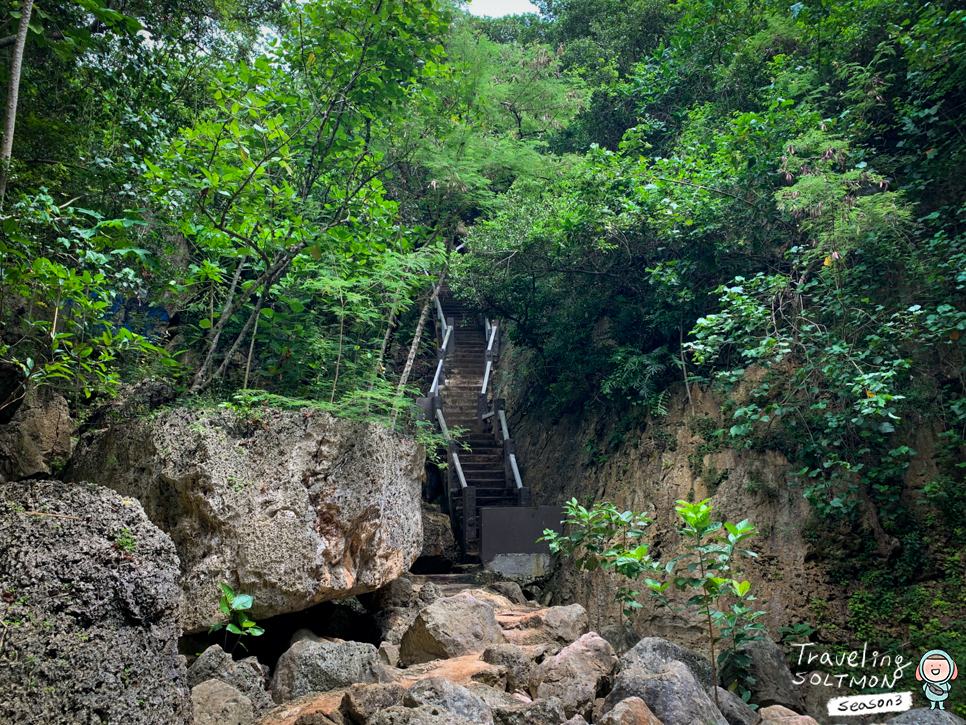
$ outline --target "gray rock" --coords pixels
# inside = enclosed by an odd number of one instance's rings
[[[415,708],[424,706],[441,708],[467,720],[485,725],[494,725],[490,709],[485,702],[466,688],[456,684],[443,677],[433,677],[415,682],[404,695],[403,703],[406,707]]]
[[[41,477],[48,478],[59,473],[59,469],[70,456],[72,425],[67,401],[49,387],[31,388],[23,401],[5,424],[0,425],[0,484],[30,477]],[[0,396],[0,401],[6,400],[8,392],[2,392]],[[9,406],[0,411],[0,416],[11,411]],[[17,373],[14,388],[18,385],[21,376]]]
[[[564,725],[587,725],[587,721],[580,715],[576,715],[566,721],[565,721]]]
[[[503,666],[506,668],[507,690],[512,691],[520,689],[524,690],[528,687],[530,675],[534,666],[532,659],[517,646],[506,644],[498,644],[486,648],[481,657],[483,661],[493,665]]]
[[[602,628],[599,635],[609,642],[619,655],[630,651],[642,638],[631,625],[626,624],[622,627],[618,625],[609,625]]]
[[[816,720],[806,715],[802,715],[786,707],[779,705],[773,705],[759,709],[758,714],[761,725],[818,725]]]
[[[651,672],[635,668],[623,670],[616,679],[612,690],[606,697],[600,710],[601,714],[607,713],[623,700],[633,697],[642,699],[654,715],[665,725],[728,725],[726,720],[716,708],[704,689],[694,677],[686,665],[677,661],[671,661],[658,671]]]
[[[597,725],[662,725],[661,721],[654,715],[643,700],[637,697],[632,697],[621,701],[614,708],[607,712],[596,721]]]
[[[177,554],[171,540],[148,520],[137,501],[98,486],[34,480],[5,484],[0,502],[0,593],[13,592],[13,601],[3,603],[3,620],[20,624],[6,629],[0,678],[0,721],[8,725],[45,725],[99,721],[135,725],[181,723],[190,718],[190,696],[184,663],[178,652],[180,597]]]
[[[505,690],[501,690],[484,684],[479,682],[474,681],[467,684],[467,689],[473,694],[481,699],[490,708],[491,712],[498,707],[515,706],[521,704],[520,700],[511,695]]]
[[[392,607],[403,608],[407,607],[415,601],[416,596],[410,579],[402,576],[371,593],[363,594],[358,597],[359,602],[370,612],[375,612]]]
[[[609,690],[618,661],[611,646],[594,632],[585,635],[536,667],[531,674],[529,685],[531,694],[536,698],[558,697],[562,702],[568,718],[577,713],[589,718],[595,699]]]
[[[306,640],[318,642],[323,641],[321,637],[316,634],[308,628],[300,628],[294,632],[289,641],[289,647],[294,646],[298,641]]]
[[[586,610],[579,604],[564,606],[557,606],[531,611],[523,609],[509,617],[501,618],[501,624],[506,631],[506,639],[512,644],[523,646],[546,644],[569,645],[588,631],[588,620]]]
[[[719,686],[717,688],[718,702],[718,708],[727,721],[729,725],[754,725],[757,719],[757,714],[751,707],[732,692]],[[713,697],[710,696],[713,702]]]
[[[254,720],[254,709],[251,701],[237,689],[221,680],[211,679],[203,682],[192,688],[191,694],[194,725],[251,725]]]
[[[280,657],[272,683],[272,693],[276,703],[282,703],[311,693],[324,692],[350,687],[353,683],[375,683],[383,677],[376,648],[372,644],[353,642],[335,642],[303,640],[296,643]]]
[[[526,604],[528,600],[524,595],[522,589],[518,583],[510,581],[502,581],[487,585],[488,588],[507,598],[511,602],[515,604]]]
[[[422,706],[413,708],[401,706],[396,706],[381,711],[373,716],[369,721],[369,725],[472,725],[472,721],[457,715],[444,708],[435,706]]]
[[[308,605],[370,592],[401,576],[409,567],[421,549],[420,497],[424,455],[418,444],[377,424],[337,419],[327,414],[267,409],[259,412],[259,425],[228,410],[210,411],[182,408],[159,412],[153,420],[121,401],[94,415],[101,422],[82,433],[64,475],[68,481],[93,480],[140,501],[149,518],[175,541],[181,561],[184,598],[183,626],[186,634],[203,630],[223,618],[218,606],[221,582],[254,597],[253,617],[258,619],[303,609]]]
[[[639,669],[649,672],[658,672],[670,661],[677,661],[686,665],[696,679],[706,691],[714,686],[711,662],[700,654],[658,637],[648,637],[642,639],[620,658],[622,669]]]
[[[563,703],[558,698],[552,697],[548,699],[537,699],[530,703],[522,703],[494,708],[493,715],[495,725],[559,725],[564,722],[566,718]]]
[[[354,684],[343,697],[341,709],[346,713],[351,720],[359,725],[367,725],[368,721],[375,713],[388,708],[401,705],[406,691],[401,685],[394,683],[379,683],[377,684]]]
[[[407,631],[412,625],[419,613],[420,609],[414,606],[405,608],[393,607],[385,609],[375,615],[375,622],[379,632],[380,640],[398,645]]]
[[[449,515],[442,512],[440,506],[423,502],[421,506],[421,512],[423,528],[423,540],[420,554],[409,570],[416,574],[433,574],[450,572],[456,558],[455,547],[455,540],[452,530],[452,523]]]
[[[932,710],[928,708],[915,708],[902,713],[886,721],[887,725],[966,725],[966,721],[951,712],[947,710]]]
[[[431,604],[442,597],[442,592],[439,586],[431,582],[422,585],[418,593],[418,597],[417,597],[419,604],[424,605]]]
[[[230,685],[236,689],[248,699],[256,714],[260,715],[276,705],[264,687],[264,674],[259,664],[251,658],[237,662],[218,645],[213,645],[204,651],[187,671],[188,686],[193,688],[206,681],[217,680]],[[191,695],[194,699],[194,689]]]
[[[745,644],[739,649],[752,657],[748,672],[756,681],[748,686],[752,693],[752,700],[763,708],[773,705],[780,705],[801,712],[804,708],[801,694],[796,686],[785,655],[781,648],[770,639],[766,638]]]
[[[405,666],[441,659],[456,657],[483,650],[487,645],[505,642],[504,636],[495,618],[493,609],[475,598],[467,595],[457,595],[439,599],[421,610],[400,642],[400,663]]]
[[[385,664],[391,667],[397,667],[399,659],[399,646],[388,642],[381,642],[378,649],[378,653],[381,661]]]
[[[505,691],[507,690],[507,667],[500,665],[491,665],[475,673],[471,676],[471,680],[491,687]]]

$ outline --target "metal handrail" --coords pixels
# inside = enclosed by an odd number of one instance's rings
[[[491,327],[489,333],[489,340],[487,348],[487,352],[491,352],[494,344],[497,327],[495,322]]]
[[[504,438],[504,440],[509,440],[510,438],[505,414],[503,410],[501,409],[498,414]]]
[[[492,361],[486,361],[485,373],[484,378],[481,390],[481,394],[485,395],[487,391],[488,384],[492,366]]]
[[[459,459],[458,454],[454,451],[452,455],[456,470],[462,489],[467,489],[467,483]]]
[[[436,415],[437,419],[440,425],[441,431],[443,436],[446,441],[450,441],[451,439],[448,429],[446,426],[442,411],[441,409],[436,409]]]
[[[453,326],[448,326],[444,323],[445,332],[442,345],[442,348],[445,352],[453,330]]]
[[[521,489],[523,488],[520,474],[517,463],[515,454],[511,453],[509,457],[511,466],[513,472],[516,485],[517,489]]]
[[[438,317],[444,327],[446,327],[446,319],[439,299],[438,294],[435,301],[436,305],[436,309]]]
[[[439,385],[444,363],[444,359],[439,359],[436,371],[430,391],[430,397],[433,397],[438,391]]]

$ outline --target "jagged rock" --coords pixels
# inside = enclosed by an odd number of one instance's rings
[[[507,598],[512,604],[527,604],[528,601],[518,583],[510,581],[502,581],[487,585],[488,588]]]
[[[442,707],[430,706],[411,707],[397,706],[380,711],[370,719],[369,725],[472,725],[472,721],[457,715]]]
[[[595,699],[609,689],[618,661],[611,646],[594,632],[585,635],[536,667],[531,674],[529,685],[531,694],[536,698],[558,697],[562,701],[568,718],[575,714],[590,715]]]
[[[46,725],[68,722],[75,723],[105,721],[137,725],[183,722],[190,717],[190,696],[184,662],[178,653],[180,597],[177,554],[171,540],[148,520],[137,501],[89,484],[71,485],[52,481],[27,481],[4,484],[0,509],[0,593],[4,593],[3,620],[20,623],[5,630],[0,681],[0,721],[8,725]]]
[[[886,721],[887,725],[966,725],[966,721],[947,710],[932,710],[928,708],[915,708],[902,713]]]
[[[376,648],[372,644],[353,642],[317,642],[305,639],[296,643],[280,657],[272,683],[272,693],[276,703],[282,703],[311,693],[335,690],[348,687],[355,683],[375,683],[383,677]]]
[[[597,725],[664,725],[654,714],[643,700],[637,697],[632,697],[621,701],[612,709],[596,720]]]
[[[429,582],[421,586],[417,596],[418,604],[425,605],[431,604],[442,597],[442,592],[439,586],[431,582]]]
[[[751,707],[732,692],[720,687],[716,687],[718,698],[718,709],[725,718],[729,725],[755,725],[757,718],[757,713]],[[713,695],[709,694],[709,698],[713,701]]]
[[[765,638],[742,646],[739,650],[751,656],[751,663],[748,668],[749,673],[756,681],[748,686],[752,693],[752,700],[764,708],[773,705],[779,705],[799,711],[804,710],[801,694],[795,684],[784,653],[771,639]]]
[[[726,720],[716,708],[704,689],[685,664],[678,661],[671,661],[655,672],[651,672],[635,668],[622,670],[600,709],[602,715],[607,713],[623,700],[633,697],[641,698],[663,725],[728,725]]]
[[[495,612],[514,608],[514,604],[506,597],[500,594],[481,588],[463,590],[460,594],[472,596],[481,601],[491,606]]]
[[[643,639],[629,623],[622,626],[616,625],[609,625],[602,628],[599,634],[603,638],[608,641],[619,655],[628,652]]]
[[[371,593],[363,594],[358,597],[359,602],[370,612],[377,612],[390,608],[404,608],[410,606],[415,600],[416,596],[410,579],[402,576]]]
[[[63,397],[47,387],[31,387],[25,399],[13,413],[9,420],[0,425],[0,484],[31,477],[49,477],[67,461],[71,452],[71,436],[73,429],[67,402]],[[0,402],[7,398],[7,394],[0,394]],[[7,408],[0,413],[7,413]]]
[[[576,715],[566,721],[563,725],[587,725],[587,721],[580,715]]]
[[[547,699],[539,699],[532,702],[494,708],[493,715],[495,725],[558,725],[564,722],[566,718],[562,701],[555,697]]]
[[[250,725],[254,720],[254,711],[252,701],[236,688],[221,680],[211,679],[202,682],[193,687],[191,691],[192,707],[195,725]]]
[[[265,689],[263,672],[259,664],[251,658],[237,662],[217,644],[205,649],[187,671],[188,686],[193,688],[206,681],[217,680],[231,685],[248,699],[256,714],[261,714],[275,706],[271,697]],[[194,699],[194,689],[191,695]]]
[[[380,640],[394,644],[398,646],[406,632],[414,622],[420,611],[419,607],[393,607],[383,610],[374,616]]]
[[[507,668],[501,665],[492,665],[472,675],[472,681],[503,690],[507,690]]]
[[[761,708],[758,714],[761,719],[761,725],[819,725],[814,719],[806,715],[802,715],[783,706],[777,705]]]
[[[506,668],[506,690],[511,691],[528,688],[529,680],[534,664],[524,651],[514,645],[504,644],[489,646],[482,654],[481,659],[489,664],[502,666]]]
[[[487,645],[505,642],[491,607],[471,596],[461,594],[439,599],[421,610],[402,639],[400,646],[400,662],[405,666],[430,661],[434,659],[455,657],[483,650]]]
[[[95,480],[124,495],[139,498],[149,518],[175,541],[182,564],[181,584],[185,594],[184,628],[187,633],[199,631],[222,618],[218,606],[221,581],[254,597],[253,616],[259,619],[378,589],[406,571],[419,552],[422,538],[419,507],[424,455],[420,446],[376,424],[339,420],[327,414],[268,409],[260,412],[257,424],[228,410],[213,412],[181,408],[158,413],[154,420],[135,414],[121,402],[97,420],[104,427],[83,432],[65,474],[66,480]]]
[[[455,550],[455,540],[452,530],[452,523],[450,517],[442,512],[441,508],[437,505],[421,502],[421,513],[423,528],[423,538],[421,550],[418,557],[409,569],[415,574],[437,574],[450,572],[456,557]]]
[[[804,678],[803,682],[797,688],[802,697],[803,705],[802,711],[820,722],[829,722],[828,703],[831,699],[849,695],[851,691],[847,687],[839,687],[839,681],[824,671],[817,671],[795,673],[795,676]]]
[[[417,708],[422,706],[439,707],[467,720],[484,725],[493,725],[493,719],[489,708],[484,701],[462,686],[453,683],[443,677],[432,677],[418,682],[411,686],[404,696],[403,703],[406,707]]]
[[[501,614],[498,619],[508,642],[517,645],[530,645],[554,643],[565,646],[573,642],[588,631],[588,618],[585,610],[579,603],[567,606],[551,607],[535,611],[517,610]]]
[[[307,628],[300,628],[294,632],[290,639],[289,644],[290,648],[300,641],[306,640],[318,642],[323,641],[323,639]]]
[[[642,639],[620,658],[622,669],[639,669],[653,673],[659,671],[670,661],[682,662],[706,691],[714,686],[711,663],[708,659],[698,653],[658,637],[648,637]]]
[[[399,657],[399,646],[388,642],[381,642],[378,649],[378,653],[381,661],[385,664],[391,667],[395,667],[398,665]]]
[[[406,691],[401,685],[394,683],[380,683],[376,684],[354,684],[344,696],[342,702],[342,709],[352,721],[360,725],[366,725],[371,717],[378,711],[401,704]]]
[[[466,685],[467,689],[473,694],[485,702],[492,712],[494,708],[518,705],[522,702],[506,691],[502,690],[474,681]]]

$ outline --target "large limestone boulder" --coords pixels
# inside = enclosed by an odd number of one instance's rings
[[[686,665],[696,680],[707,690],[714,686],[711,662],[702,655],[659,637],[648,637],[642,639],[620,658],[622,669],[639,669],[649,672],[656,672],[672,661],[678,661]]]
[[[655,673],[639,669],[622,670],[600,708],[600,714],[607,714],[620,702],[632,697],[638,697],[643,700],[654,715],[665,725],[728,725],[727,721],[718,710],[700,683],[696,680],[687,666],[677,661],[671,661]]]
[[[420,681],[411,686],[404,696],[403,705],[413,708],[424,706],[431,706],[445,709],[458,716],[482,725],[494,725],[490,709],[485,701],[475,695],[469,690],[442,677],[432,677]]]
[[[404,574],[419,553],[422,545],[420,498],[424,453],[416,444],[376,424],[342,421],[324,413],[262,409],[242,416],[227,410],[215,412],[180,408],[158,413],[143,405],[133,408],[121,401],[95,415],[77,445],[64,477],[68,480],[93,480],[141,502],[148,517],[174,539],[182,565],[181,584],[185,594],[184,628],[187,633],[201,631],[222,617],[218,608],[221,581],[254,597],[253,617],[260,618],[300,610],[320,602],[372,591]]]
[[[344,695],[340,709],[357,725],[366,725],[371,717],[381,710],[401,705],[406,691],[401,685],[394,683],[363,684],[359,683],[353,685]]]
[[[568,718],[578,713],[589,718],[595,699],[609,690],[618,661],[610,644],[592,632],[585,635],[536,667],[530,677],[530,692],[536,698],[558,697],[562,702]]]
[[[252,701],[237,689],[223,681],[211,679],[194,686],[191,691],[194,725],[250,725],[254,720],[254,711]]]
[[[0,676],[0,721],[6,725],[103,722],[148,725],[185,722],[190,716],[190,697],[184,664],[178,654],[180,591],[177,584],[178,562],[172,541],[148,520],[137,501],[88,484],[69,485],[51,481],[25,481],[4,485],[0,509],[0,589],[4,622],[19,624],[5,628]]]
[[[533,611],[518,609],[501,613],[498,619],[508,641],[512,644],[523,646],[546,644],[568,645],[587,632],[589,627],[586,610],[579,604],[564,606],[557,606]]]
[[[353,683],[375,683],[384,678],[383,671],[376,648],[372,644],[352,642],[314,641],[309,639],[303,639],[291,646],[279,659],[272,682],[271,690],[276,703],[282,703],[309,694],[337,690],[350,687]]]
[[[801,715],[794,711],[780,705],[772,705],[772,706],[761,708],[758,714],[761,720],[761,725],[819,725],[814,719],[806,715]]]
[[[501,644],[488,647],[482,654],[481,659],[490,664],[505,667],[506,671],[507,690],[511,691],[527,689],[531,672],[534,666],[531,658],[521,648],[508,644]]]
[[[456,657],[483,650],[489,645],[505,642],[504,636],[495,618],[493,608],[489,605],[464,592],[454,596],[440,598],[420,611],[412,624],[403,637],[400,644],[400,663],[406,666],[441,659]]]
[[[192,688],[192,697],[195,698],[194,689],[202,683],[211,680],[217,680],[232,686],[248,699],[256,715],[262,714],[276,705],[265,688],[265,679],[261,667],[254,658],[236,661],[218,645],[213,645],[204,651],[187,670],[188,685]]]
[[[751,662],[748,668],[750,676],[756,681],[748,686],[752,693],[752,700],[764,708],[773,705],[780,705],[800,712],[805,708],[800,691],[796,685],[785,655],[781,648],[769,638],[763,638],[742,646],[740,650],[750,656]]]
[[[70,456],[73,425],[66,400],[49,387],[30,388],[20,405],[9,405],[0,411],[0,484],[30,477],[49,477],[57,473]],[[0,385],[0,404],[7,398]],[[7,386],[13,390],[17,385]]]

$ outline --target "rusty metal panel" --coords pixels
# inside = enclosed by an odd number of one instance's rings
[[[560,533],[563,515],[562,506],[541,506],[539,507],[489,507],[481,509],[481,561],[486,562],[491,561],[497,554],[514,553],[550,553],[547,542],[537,543],[537,539],[542,537],[544,529],[551,529]]]

